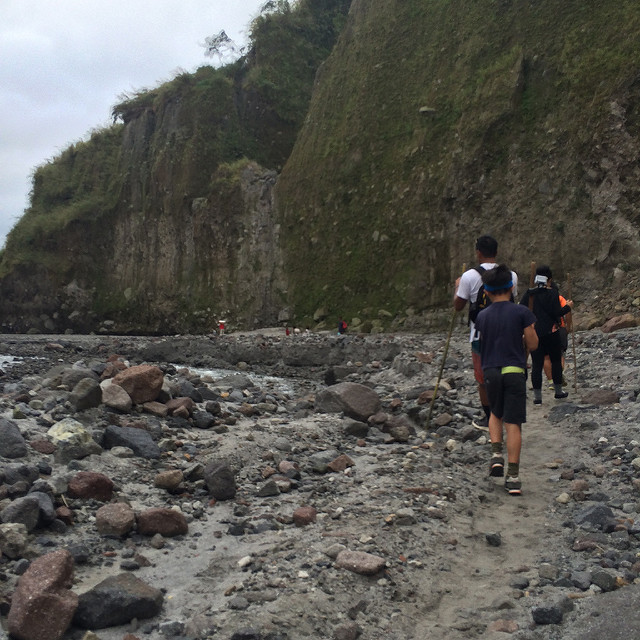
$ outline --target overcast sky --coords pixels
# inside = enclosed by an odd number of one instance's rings
[[[246,44],[248,27],[266,0],[0,0],[0,173],[0,247],[4,244],[6,235],[27,207],[33,169],[78,140],[86,138],[92,129],[110,124],[110,110],[122,94],[156,86],[172,78],[181,70],[192,71],[205,64],[217,64],[216,60],[204,56],[204,39],[223,30],[239,45]]]

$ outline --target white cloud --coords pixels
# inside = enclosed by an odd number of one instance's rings
[[[72,0],[0,0],[0,167],[0,245],[27,205],[33,169],[94,129],[109,124],[111,108],[123,93],[150,88],[170,79],[180,70],[192,71],[214,61],[205,57],[202,45],[207,37],[224,29],[235,42],[245,44],[250,21],[258,14],[263,0]]]

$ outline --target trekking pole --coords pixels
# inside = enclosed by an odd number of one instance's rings
[[[575,333],[573,313],[573,308],[571,314],[571,324],[572,346],[573,357],[574,371],[574,390],[577,394],[577,363],[576,358],[575,337]],[[567,277],[568,292],[569,298],[572,301],[571,286],[571,276],[568,272]]]
[[[529,310],[533,312],[533,296],[530,290],[533,288],[535,281],[536,265],[536,261],[531,261],[530,266],[530,273],[528,299],[528,306]],[[525,362],[528,363],[530,353],[529,349],[525,346]]]
[[[430,423],[434,405],[443,371],[448,353],[449,346],[458,311],[454,308],[451,318],[444,352],[436,383],[434,389],[425,426],[428,430]],[[466,271],[466,264],[463,264],[462,274]]]

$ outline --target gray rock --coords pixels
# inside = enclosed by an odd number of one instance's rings
[[[575,587],[585,591],[590,587],[591,583],[591,574],[587,571],[575,571],[570,574],[570,579],[572,583]]]
[[[281,493],[276,481],[272,479],[269,479],[260,487],[257,493],[257,497],[270,497],[279,495]]]
[[[77,609],[73,619],[75,625],[84,629],[100,629],[125,624],[134,619],[143,619],[150,618],[159,614],[162,608],[163,596],[161,591],[150,586],[129,573],[123,573],[116,576],[110,576],[85,593],[80,595]]]
[[[227,461],[223,460],[213,460],[208,463],[204,470],[204,479],[209,491],[210,495],[218,500],[226,500],[235,498],[237,489],[234,473]]]
[[[19,523],[24,525],[29,532],[33,531],[38,524],[40,513],[40,502],[38,497],[34,495],[30,495],[18,498],[9,504],[0,514],[0,520],[4,523]]]
[[[592,583],[599,587],[602,591],[607,592],[612,591],[618,588],[616,575],[606,570],[604,569],[593,572],[591,579]]]
[[[215,425],[215,418],[210,412],[199,410],[193,412],[192,418],[194,426],[201,429],[208,429]]]
[[[104,435],[103,444],[105,448],[111,448],[115,446],[122,446],[130,448],[137,456],[147,459],[158,459],[161,455],[160,449],[148,431],[129,427],[120,427],[113,425],[109,425],[105,431]]]
[[[607,506],[603,504],[594,504],[580,511],[574,518],[574,521],[578,526],[587,524],[604,531],[610,530],[616,524],[613,511]]]
[[[539,625],[561,624],[564,616],[563,612],[560,606],[554,605],[546,606],[534,607],[532,610],[532,616],[535,623]]]
[[[328,464],[340,455],[340,452],[334,449],[317,452],[309,456],[309,465],[312,471],[318,473],[327,473],[328,469]]]
[[[102,401],[102,389],[98,381],[94,378],[83,378],[75,385],[69,397],[69,401],[75,406],[76,411],[81,411],[99,406]]]
[[[381,409],[381,402],[379,396],[372,389],[361,384],[350,382],[343,382],[332,386],[319,392],[316,397],[316,407],[318,411],[328,413],[342,412],[349,417],[360,421],[364,421]]]
[[[25,481],[29,486],[39,478],[39,470],[37,466],[20,463],[10,463],[3,466],[2,470],[4,477],[4,483],[8,485],[12,485],[20,481]]]
[[[0,456],[11,459],[20,458],[26,456],[28,451],[27,445],[16,423],[1,416],[0,421]]]
[[[28,546],[28,531],[26,526],[21,523],[5,523],[0,525],[0,549],[4,555],[11,559],[15,559],[23,557],[27,550]]]
[[[579,613],[577,617],[571,621],[571,634],[566,633],[566,638],[584,640],[630,640],[637,637],[640,626],[640,609],[637,605],[640,595],[640,585],[634,584],[613,592],[605,593],[593,599],[590,606]]]

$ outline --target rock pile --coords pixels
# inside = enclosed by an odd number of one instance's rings
[[[445,340],[443,336],[225,336],[224,340],[67,337],[54,342],[35,336],[6,337],[0,353],[22,357],[0,376],[0,549],[1,613],[5,630],[20,640],[172,638],[294,639],[301,638],[464,638],[507,632],[515,638],[585,638],[601,598],[609,612],[638,588],[640,569],[640,437],[638,433],[640,329],[604,333],[598,330],[578,333],[578,390],[562,403],[545,397],[542,407],[530,407],[523,454],[524,497],[513,500],[487,473],[487,433],[477,427],[476,393],[464,331],[454,333],[430,424],[425,427]],[[224,364],[226,371],[202,370]]]

